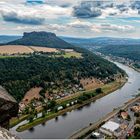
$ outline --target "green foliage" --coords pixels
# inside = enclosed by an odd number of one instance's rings
[[[35,115],[29,115],[28,119],[30,123],[33,122],[34,116]]]
[[[97,94],[99,94],[103,92],[101,88],[97,88],[96,91]]]
[[[0,59],[0,85],[4,86],[7,90],[18,102],[23,98],[25,94],[30,88],[35,87],[39,87],[39,86],[43,88],[43,90],[41,90],[40,94],[44,97],[45,90],[52,92],[53,88],[66,88],[71,84],[73,87],[75,83],[80,85],[80,80],[81,78],[85,78],[94,77],[100,79],[105,79],[106,77],[110,78],[115,74],[119,72],[123,73],[124,72],[115,65],[110,62],[99,57],[87,50],[79,48],[75,48],[75,51],[82,53],[83,58],[79,59],[78,59],[74,57],[70,58],[58,57],[50,58],[52,57],[47,57],[36,55],[35,54],[30,56],[31,57],[12,58]],[[54,83],[53,85],[50,83]]]
[[[105,46],[101,48],[98,49],[99,52],[100,50],[100,52],[108,55],[109,54],[110,54],[121,57],[128,58],[133,60],[137,60],[140,61],[140,45],[113,45],[109,46]]]
[[[135,63],[133,66],[136,68],[140,69],[140,64]]]
[[[45,116],[45,111],[42,111],[42,118],[46,117]]]
[[[81,103],[83,103],[81,102],[89,99],[92,97],[90,94],[84,94],[79,97],[78,98],[78,102]]]
[[[139,128],[135,128],[134,131],[134,135],[133,139],[139,139],[140,137],[140,128],[138,127]]]
[[[41,89],[41,91],[39,93],[41,96],[45,98],[46,89],[45,91],[45,89]]]
[[[56,105],[56,101],[54,100],[52,100],[48,102],[48,108],[53,109]]]

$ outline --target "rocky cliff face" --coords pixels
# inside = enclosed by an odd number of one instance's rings
[[[6,90],[0,86],[0,126],[5,128],[8,129],[9,129],[9,122],[10,118],[17,116],[18,112],[18,104],[14,98],[8,94]]]
[[[18,139],[15,135],[12,134],[7,130],[1,127],[0,128],[0,139],[4,140],[5,138],[5,140],[8,139],[10,140],[13,139],[11,140]]]

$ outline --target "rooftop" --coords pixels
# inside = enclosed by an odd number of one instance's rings
[[[103,125],[100,127],[103,128],[112,132],[113,132],[119,128],[120,126],[121,125],[117,123],[112,121],[109,121],[107,122]]]

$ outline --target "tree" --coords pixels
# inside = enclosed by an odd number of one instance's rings
[[[34,116],[35,115],[30,115],[28,118],[28,119],[30,123],[33,122]]]
[[[37,110],[35,109],[34,115],[37,119],[38,115]]]
[[[45,117],[45,111],[43,109],[42,114],[42,118]]]
[[[23,112],[23,114],[29,114],[29,108],[30,107],[26,106]]]
[[[56,101],[54,100],[52,100],[48,102],[48,108],[53,109],[56,105]]]
[[[102,93],[102,89],[101,88],[97,88],[96,91],[97,94]]]

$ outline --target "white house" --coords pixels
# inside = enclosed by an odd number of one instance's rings
[[[114,135],[115,130],[117,130],[120,126],[121,125],[117,123],[112,121],[109,121],[107,122],[103,125],[102,125],[100,129],[99,128],[100,132],[101,132],[107,135],[112,136]]]
[[[63,109],[63,106],[59,106],[57,109],[58,111]]]

